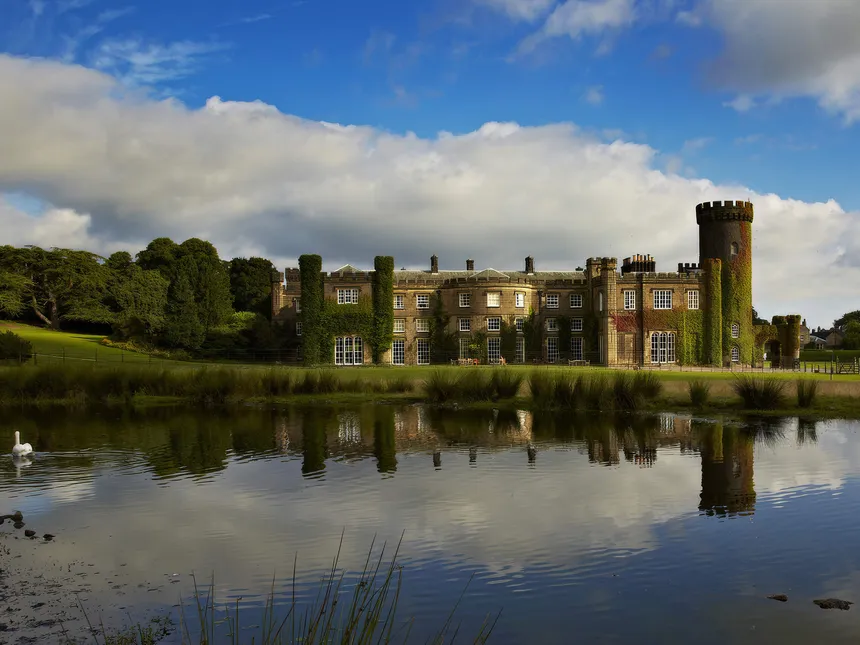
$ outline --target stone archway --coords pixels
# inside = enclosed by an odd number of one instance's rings
[[[781,367],[781,343],[777,340],[770,340],[765,345],[765,351],[767,355],[767,359],[770,363],[772,368],[776,368]]]

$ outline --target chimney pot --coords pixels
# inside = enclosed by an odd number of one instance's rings
[[[434,254],[434,255],[431,256],[431,273],[438,273],[439,269],[438,264],[438,256]]]
[[[533,274],[535,271],[534,259],[531,255],[525,258],[525,273],[529,274]]]
[[[467,259],[466,262],[466,270],[469,271],[474,271],[474,260],[472,259]]]

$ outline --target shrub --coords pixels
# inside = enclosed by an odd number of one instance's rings
[[[484,370],[479,370],[472,372],[465,372],[457,379],[457,391],[462,399],[470,401],[487,401],[495,399],[495,385],[491,374]]]
[[[688,387],[689,394],[692,405],[699,408],[704,407],[708,402],[710,390],[710,384],[706,381],[701,379],[697,379],[689,382]]]
[[[548,407],[554,402],[555,396],[555,380],[550,372],[546,370],[535,370],[530,373],[528,377],[528,383],[533,402],[537,405],[543,407]]]
[[[746,375],[736,376],[732,386],[736,394],[741,398],[748,409],[772,410],[777,408],[783,403],[785,386],[784,382],[775,379],[759,378]]]
[[[27,362],[32,357],[33,351],[32,343],[8,330],[0,335],[0,360],[13,360],[20,363]]]
[[[595,375],[588,378],[583,378],[581,383],[582,391],[582,398],[587,410],[603,410],[608,408],[611,404],[612,393],[609,386],[608,380],[602,375]]]
[[[572,379],[566,374],[562,372],[554,374],[553,385],[553,394],[552,399],[557,407],[571,409],[576,407],[578,402],[581,397],[579,395],[581,390],[578,386],[581,378]]]
[[[798,406],[802,408],[808,408],[812,406],[817,398],[818,388],[818,382],[814,380],[799,379],[796,384],[797,390],[797,398]]]

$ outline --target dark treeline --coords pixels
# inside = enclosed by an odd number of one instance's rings
[[[187,351],[279,346],[269,324],[271,280],[275,269],[269,260],[257,257],[220,260],[214,245],[194,237],[178,244],[168,238],[157,238],[133,258],[129,252],[119,251],[105,258],[86,251],[52,248],[0,246],[0,317],[43,324],[54,329],[92,330],[111,334],[113,339],[145,346]]]

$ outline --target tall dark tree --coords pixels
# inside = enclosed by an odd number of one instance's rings
[[[269,260],[259,257],[235,258],[229,262],[230,284],[233,300],[233,306],[236,311],[249,311],[270,317],[271,311],[271,292],[273,275],[277,272],[274,266]]]
[[[112,272],[108,293],[108,302],[115,313],[114,330],[126,338],[143,338],[151,339],[164,328],[166,321],[166,312],[169,283],[157,270],[145,270],[130,262],[126,268]]]
[[[176,273],[168,291],[168,302],[166,310],[165,340],[170,346],[191,349],[199,348],[205,337],[205,330],[200,320],[191,278],[196,273],[196,268],[192,260],[187,257],[181,259],[176,266]]]
[[[834,327],[841,329],[847,326],[851,322],[860,322],[860,310],[856,310],[847,313],[842,316],[834,321]]]
[[[212,328],[226,324],[233,313],[229,274],[218,256],[217,250],[211,243],[195,238],[190,238],[180,245],[177,253],[182,270],[188,279],[196,302],[197,313],[205,334]]]

